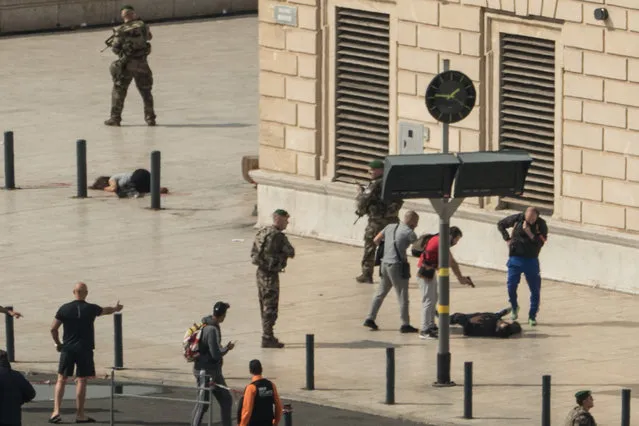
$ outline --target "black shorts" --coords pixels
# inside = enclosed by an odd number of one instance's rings
[[[72,377],[75,369],[75,376],[79,378],[84,378],[95,377],[95,370],[93,350],[73,351],[65,351],[63,350],[60,355],[58,374],[62,375],[65,377]]]

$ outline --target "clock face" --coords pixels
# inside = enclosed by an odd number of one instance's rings
[[[426,106],[430,114],[438,121],[446,123],[453,123],[461,121],[469,115],[475,105],[476,97],[476,92],[472,80],[463,73],[456,71],[446,71],[435,76],[426,89],[425,98]]]

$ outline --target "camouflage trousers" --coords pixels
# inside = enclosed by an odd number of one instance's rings
[[[376,235],[384,229],[389,223],[398,223],[400,219],[396,218],[374,219],[369,218],[367,227],[365,228],[364,241],[364,252],[361,264],[362,270],[362,274],[369,277],[373,276],[376,249],[377,247],[373,241]]]
[[[270,338],[274,337],[273,331],[278,315],[279,293],[279,273],[268,272],[258,269],[256,274],[262,324],[264,338]]]
[[[134,80],[143,101],[145,119],[155,119],[154,104],[153,97],[151,92],[153,84],[153,75],[146,58],[131,58],[125,61],[117,60],[112,63],[110,67],[110,72],[113,80],[111,118],[121,120],[121,116],[130,83]]]

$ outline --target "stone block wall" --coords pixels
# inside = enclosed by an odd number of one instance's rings
[[[293,0],[285,1],[259,0],[260,84],[260,168],[308,177],[319,178],[321,97],[320,92],[321,42],[319,6],[320,0]],[[277,24],[275,20],[275,6],[284,5],[297,8],[297,26]]]
[[[495,112],[488,100],[490,91],[487,14],[503,17],[512,25],[551,27],[556,33],[556,62],[559,71],[556,131],[555,218],[563,221],[627,231],[639,231],[639,0],[401,0],[331,0],[327,2],[316,0],[260,0],[260,82],[261,137],[260,160],[262,169],[317,178],[322,178],[318,159],[322,154],[322,129],[327,128],[321,118],[334,112],[322,111],[322,87],[333,82],[322,81],[321,62],[333,67],[334,47],[321,45],[327,38],[320,29],[321,15],[335,6],[353,7],[354,3],[368,10],[391,10],[391,42],[396,44],[396,69],[391,69],[391,82],[396,94],[396,114],[390,118],[392,122],[406,121],[422,123],[429,129],[429,138],[424,144],[424,152],[441,151],[441,126],[426,112],[423,93],[428,83],[442,68],[442,59],[450,59],[452,68],[461,70],[473,79],[478,92],[478,102],[470,117],[450,127],[450,151],[471,151],[495,148],[488,115]],[[298,26],[290,27],[274,24],[273,7],[282,4],[298,7]],[[595,21],[593,10],[604,6],[610,15],[607,21]],[[391,135],[390,143],[395,144],[396,135]],[[329,25],[322,30],[335,31]],[[328,52],[328,58],[322,58],[322,52]]]

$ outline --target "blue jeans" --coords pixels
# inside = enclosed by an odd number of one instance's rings
[[[510,256],[507,265],[508,269],[507,284],[510,304],[514,310],[518,308],[517,295],[517,289],[521,278],[521,274],[524,274],[529,287],[531,296],[530,301],[529,319],[535,319],[539,309],[541,284],[540,268],[538,258],[527,258],[515,256]]]

